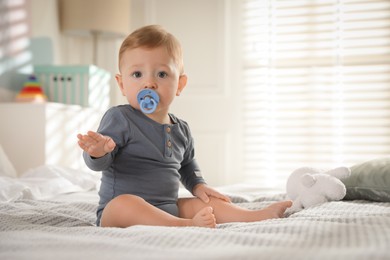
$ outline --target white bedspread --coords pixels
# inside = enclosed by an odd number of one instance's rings
[[[167,227],[135,226],[124,229],[116,228],[103,228],[94,226],[96,204],[91,202],[41,201],[33,200],[18,200],[11,203],[0,203],[0,259],[141,259],[302,259],[390,259],[390,203],[377,203],[365,201],[349,201],[331,202],[299,212],[285,218],[252,223],[233,223],[220,225],[215,229],[188,227]],[[244,197],[236,197],[235,201],[248,208],[261,208],[276,200],[284,199],[284,195],[261,197],[252,202],[244,202]]]

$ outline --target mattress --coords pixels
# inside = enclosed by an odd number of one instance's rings
[[[196,227],[171,227],[138,225],[126,228],[105,228],[95,226],[96,212],[98,201],[97,188],[99,184],[99,175],[56,166],[43,166],[31,170],[20,176],[14,176],[8,171],[0,175],[0,259],[111,259],[282,259],[333,259],[390,259],[390,202],[377,202],[365,200],[332,201],[308,208],[281,218],[249,223],[237,222],[217,225],[215,229]],[[231,197],[232,202],[249,209],[258,209],[266,207],[272,203],[286,199],[286,194],[282,191],[260,189],[254,183],[247,185],[241,184],[216,188]],[[192,196],[187,191],[180,190],[180,197]]]
[[[95,213],[97,205],[97,195],[95,190],[65,194],[49,199],[17,199],[13,201],[0,203],[0,259],[166,259],[371,259],[390,259],[390,202],[374,202],[361,200],[329,202],[309,208],[282,218],[249,223],[237,223],[219,224],[215,229],[191,227],[134,226],[126,228],[104,228],[95,226]],[[267,194],[248,192],[244,189],[230,193],[222,189],[240,206],[253,209],[263,208],[272,203],[286,198],[286,194]]]

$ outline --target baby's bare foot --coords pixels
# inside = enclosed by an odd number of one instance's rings
[[[285,201],[277,202],[272,204],[266,208],[262,210],[263,216],[262,220],[274,218],[279,218],[283,217],[285,212],[287,209],[288,208],[292,206],[292,201],[287,200],[289,201]]]
[[[192,221],[194,225],[195,226],[204,227],[215,228],[216,226],[216,221],[215,216],[214,216],[212,207],[206,207],[202,209],[193,217]]]

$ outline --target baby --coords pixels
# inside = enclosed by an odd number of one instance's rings
[[[88,167],[93,170],[102,171],[101,186],[99,192],[100,201],[97,211],[97,225],[105,227],[128,227],[134,225],[184,226],[215,227],[218,223],[237,222],[250,222],[282,217],[287,208],[291,206],[291,201],[280,201],[260,210],[248,210],[231,203],[229,198],[206,184],[194,156],[194,144],[188,124],[169,112],[170,107],[176,96],[180,95],[186,86],[187,77],[184,73],[181,45],[175,37],[160,26],[150,25],[136,30],[125,39],[120,48],[119,55],[119,73],[115,77],[122,94],[126,97],[128,104],[116,106],[109,109],[102,118],[97,132],[89,131],[85,134],[78,134],[78,145],[84,150],[83,157]],[[159,100],[152,112],[143,113],[137,98],[139,92],[146,89],[151,90],[158,94]],[[178,198],[178,191],[180,183],[196,197],[190,198]]]

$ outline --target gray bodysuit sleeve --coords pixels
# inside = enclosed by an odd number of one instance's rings
[[[111,152],[102,157],[98,158],[94,158],[84,151],[83,153],[83,157],[86,164],[91,170],[96,171],[101,171],[106,169],[111,165],[113,157]]]
[[[193,159],[193,160],[185,165],[182,165],[181,170],[180,168],[179,172],[181,176],[181,181],[185,188],[192,193],[195,186],[200,183],[206,183],[202,176],[199,168],[197,163],[195,159]]]
[[[181,181],[185,188],[192,193],[195,186],[196,185],[200,183],[206,183],[201,174],[201,172],[198,164],[195,158],[194,143],[193,139],[190,132],[188,125],[185,123],[187,127],[188,143],[186,151],[184,155],[184,159],[182,163],[181,164],[181,168],[179,172],[181,176]]]

